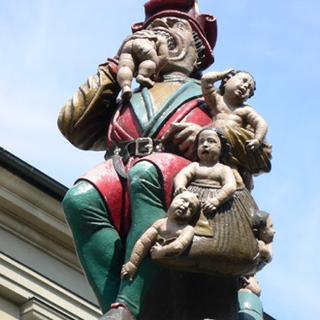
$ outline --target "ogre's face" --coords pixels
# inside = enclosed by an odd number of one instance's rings
[[[147,30],[151,30],[160,36],[165,37],[167,41],[168,47],[168,63],[163,72],[177,71],[181,71],[189,75],[193,71],[197,58],[197,54],[191,26],[187,20],[175,17],[162,17],[154,20],[147,26]]]

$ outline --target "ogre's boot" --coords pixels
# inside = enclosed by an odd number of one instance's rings
[[[116,303],[111,305],[111,309],[100,318],[99,320],[135,320],[135,318],[124,304],[123,304]]]

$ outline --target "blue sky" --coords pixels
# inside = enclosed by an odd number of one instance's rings
[[[218,40],[215,52],[216,62],[209,70],[223,70],[231,67],[251,71],[257,82],[257,90],[250,102],[269,123],[268,139],[273,145],[273,169],[271,173],[256,178],[254,194],[260,208],[271,213],[277,232],[274,244],[274,261],[258,275],[263,289],[262,298],[265,310],[277,319],[316,319],[320,318],[319,289],[320,258],[318,253],[320,220],[319,203],[320,196],[319,147],[319,95],[320,9],[320,2],[316,0],[255,1],[251,0],[200,0],[201,11],[213,14],[218,18]],[[115,0],[68,0],[0,0],[1,7],[0,16],[0,145],[17,156],[69,187],[75,179],[103,159],[103,153],[78,151],[62,137],[56,126],[56,119],[60,108],[86,78],[95,72],[98,64],[116,53],[123,39],[129,34],[131,23],[143,20],[143,1]]]

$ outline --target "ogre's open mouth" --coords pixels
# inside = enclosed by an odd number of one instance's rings
[[[156,29],[154,30],[155,34],[156,34],[165,38],[167,42],[168,48],[169,50],[173,50],[177,47],[177,43],[175,39],[172,35],[172,34],[167,31],[168,30],[162,29]]]
[[[168,28],[160,27],[155,27],[157,28],[152,28],[152,31],[156,34],[166,39],[168,46],[169,53],[168,60],[175,61],[180,61],[184,59],[187,52],[186,48],[185,47],[185,41],[182,36],[178,33],[167,29]]]

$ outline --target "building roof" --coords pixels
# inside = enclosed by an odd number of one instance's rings
[[[20,177],[32,185],[36,187],[60,201],[62,200],[68,188],[62,184],[40,171],[34,167],[25,162],[1,147],[0,148],[0,165],[8,170],[14,174]]]

